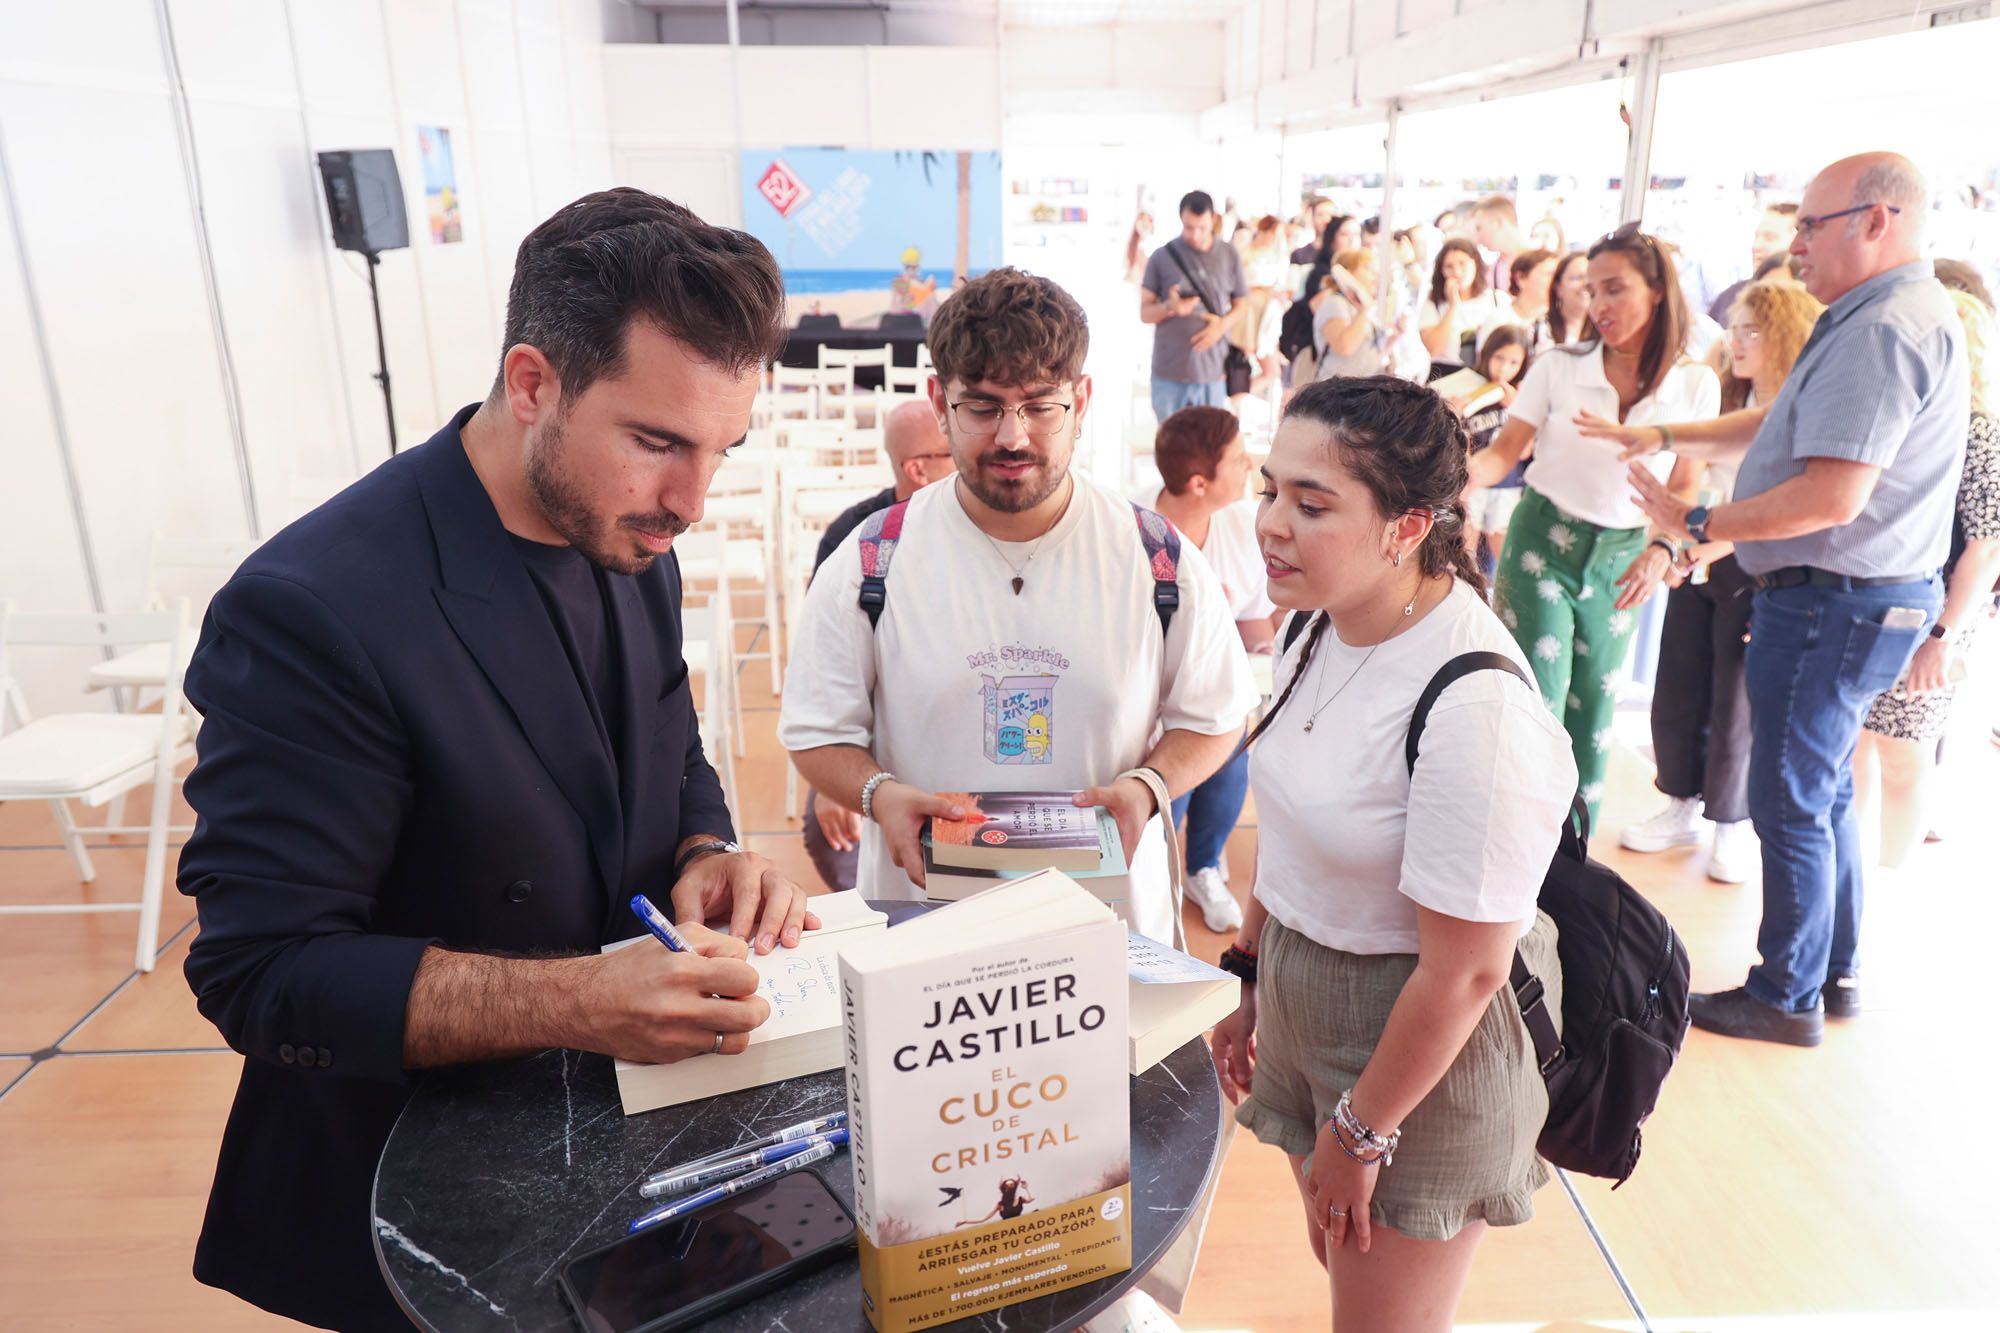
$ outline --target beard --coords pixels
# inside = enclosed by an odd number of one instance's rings
[[[647,571],[659,556],[619,531],[628,528],[657,536],[676,537],[688,528],[686,520],[668,510],[620,517],[607,524],[600,521],[584,490],[568,465],[562,414],[555,417],[546,430],[528,442],[525,476],[530,492],[547,523],[570,545],[594,564],[610,572],[634,576]]]
[[[1052,496],[1061,485],[1067,474],[1067,456],[1060,461],[1029,449],[989,447],[975,455],[970,465],[959,467],[960,477],[977,499],[990,508],[1000,513],[1019,513],[1032,509]],[[988,472],[988,464],[1028,463],[1032,469],[1018,478],[1003,478]]]

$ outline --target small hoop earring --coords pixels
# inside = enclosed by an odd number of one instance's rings
[[[1392,566],[1399,567],[1402,557],[1400,551],[1393,551],[1391,558]]]

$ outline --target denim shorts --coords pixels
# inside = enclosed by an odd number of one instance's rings
[[[1548,1113],[1547,1093],[1512,988],[1502,986],[1445,1076],[1405,1120],[1394,1164],[1382,1167],[1370,1208],[1371,1220],[1415,1240],[1447,1240],[1475,1219],[1499,1226],[1523,1224],[1533,1217],[1532,1196],[1552,1175],[1535,1147]],[[1318,1129],[1371,1058],[1393,1005],[1418,962],[1415,954],[1358,955],[1326,947],[1272,918],[1260,939],[1255,1060],[1251,1093],[1237,1110],[1237,1121],[1262,1141],[1299,1157],[1311,1157]],[[1560,1024],[1561,985],[1556,926],[1540,912],[1533,930],[1518,943],[1522,956],[1547,989],[1549,1013]]]

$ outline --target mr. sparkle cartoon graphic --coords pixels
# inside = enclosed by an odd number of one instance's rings
[[[984,708],[984,753],[990,762],[1008,765],[1047,764],[1053,760],[1053,691],[1059,677],[1054,674],[1000,677],[982,676],[982,697]]]

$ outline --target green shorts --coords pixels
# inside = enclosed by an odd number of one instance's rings
[[[1442,1080],[1404,1121],[1394,1165],[1382,1167],[1370,1208],[1371,1220],[1415,1240],[1446,1240],[1474,1219],[1501,1226],[1524,1223],[1533,1216],[1532,1196],[1551,1176],[1535,1147],[1548,1111],[1547,1094],[1511,987],[1502,987]],[[1296,1156],[1311,1157],[1318,1129],[1373,1055],[1392,1007],[1418,962],[1415,954],[1359,955],[1326,947],[1271,918],[1260,942],[1255,1061],[1252,1089],[1236,1119],[1259,1139]],[[1530,968],[1546,985],[1550,1013],[1560,1022],[1561,986],[1554,922],[1540,913],[1519,947]]]

